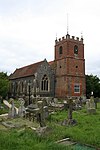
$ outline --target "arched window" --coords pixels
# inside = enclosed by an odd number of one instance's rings
[[[74,54],[78,54],[78,46],[76,44],[74,47]]]
[[[23,94],[23,89],[24,87],[23,80],[21,83],[21,91]]]
[[[15,84],[15,93],[17,93],[18,85],[16,81]]]
[[[24,92],[26,95],[27,92],[27,88],[26,79],[24,82]]]
[[[61,45],[59,48],[59,54],[62,54],[63,52],[63,47]]]
[[[48,91],[49,89],[49,83],[47,75],[44,75],[41,81],[41,90],[44,91]]]

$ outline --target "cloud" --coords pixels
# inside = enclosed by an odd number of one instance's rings
[[[100,75],[100,68],[98,64],[100,64],[99,55],[100,57],[99,42],[99,34],[100,20],[99,22],[100,14],[100,10],[99,8],[100,4],[99,0],[86,0],[82,1],[78,0],[61,0],[63,1],[57,0],[29,0],[8,0],[10,1],[4,0],[0,0],[0,58],[0,70],[6,70],[10,73],[14,71],[15,69],[28,64],[43,60],[45,57],[49,61],[54,59],[54,48],[56,33],[58,38],[66,35],[67,31],[67,12],[68,14],[68,18],[69,34],[74,35],[80,37],[82,31],[83,33],[84,42],[86,65],[86,73],[90,73]]]

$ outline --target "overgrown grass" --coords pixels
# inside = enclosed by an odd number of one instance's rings
[[[73,114],[73,118],[77,121],[77,125],[75,126],[61,126],[59,123],[59,121],[61,121],[65,119],[66,118],[67,120],[67,112],[65,111],[61,112],[57,112],[56,114],[51,116],[51,122],[50,127],[51,125],[54,130],[54,132],[50,137],[50,139],[52,135],[52,139],[59,139],[67,137],[70,137],[72,140],[77,141],[80,143],[92,145],[96,147],[100,147],[100,102],[98,105],[98,110],[97,108],[96,113],[95,115],[91,115],[87,114],[86,109],[86,108],[83,109],[78,111],[74,111]]]
[[[8,113],[8,109],[9,110],[4,104],[0,104],[0,108],[1,106],[0,111],[0,115],[6,113]]]
[[[20,133],[15,130],[8,132],[10,131],[4,132],[2,131],[0,134],[0,149],[5,150],[71,150],[71,146],[70,148],[65,146],[56,144],[54,143],[50,140],[48,142],[48,139],[44,139],[41,137],[39,137],[34,133],[30,130],[28,129],[29,130],[25,129],[27,130],[20,132]]]
[[[0,149],[5,150],[29,150],[71,150],[74,148],[70,147],[66,147],[62,145],[55,144],[55,141],[60,140],[60,139],[69,137],[71,140],[84,144],[88,144],[94,146],[98,148],[100,147],[100,102],[99,104],[95,115],[88,115],[85,107],[81,110],[75,111],[73,113],[73,118],[77,121],[77,125],[73,126],[62,126],[61,123],[64,119],[67,119],[67,111],[59,111],[54,114],[50,116],[47,122],[48,127],[51,129],[49,133],[42,135],[44,136],[36,136],[38,135],[32,132],[34,131],[27,129],[25,129],[25,131],[18,132],[16,129],[5,131],[0,131]]]

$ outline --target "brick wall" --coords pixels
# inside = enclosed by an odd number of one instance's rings
[[[79,40],[79,38],[74,39],[76,38],[74,36],[71,38],[66,36],[66,38],[59,39],[58,42],[56,39],[55,46],[55,53],[56,71],[56,79],[55,92],[55,96],[58,97],[75,96],[80,96],[85,95],[85,65],[84,52],[84,48],[83,39]],[[74,90],[74,86],[75,84],[79,84],[80,88],[80,92],[79,93],[75,93]],[[74,48],[76,45],[78,48],[78,54],[75,53]],[[61,46],[62,48],[62,52],[60,55],[59,50]]]

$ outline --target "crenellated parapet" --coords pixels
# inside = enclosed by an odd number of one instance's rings
[[[71,36],[68,34],[65,36],[64,36],[61,38],[55,40],[55,44],[59,44],[68,40],[68,41],[79,42],[83,43],[83,37],[79,38],[80,37]]]

